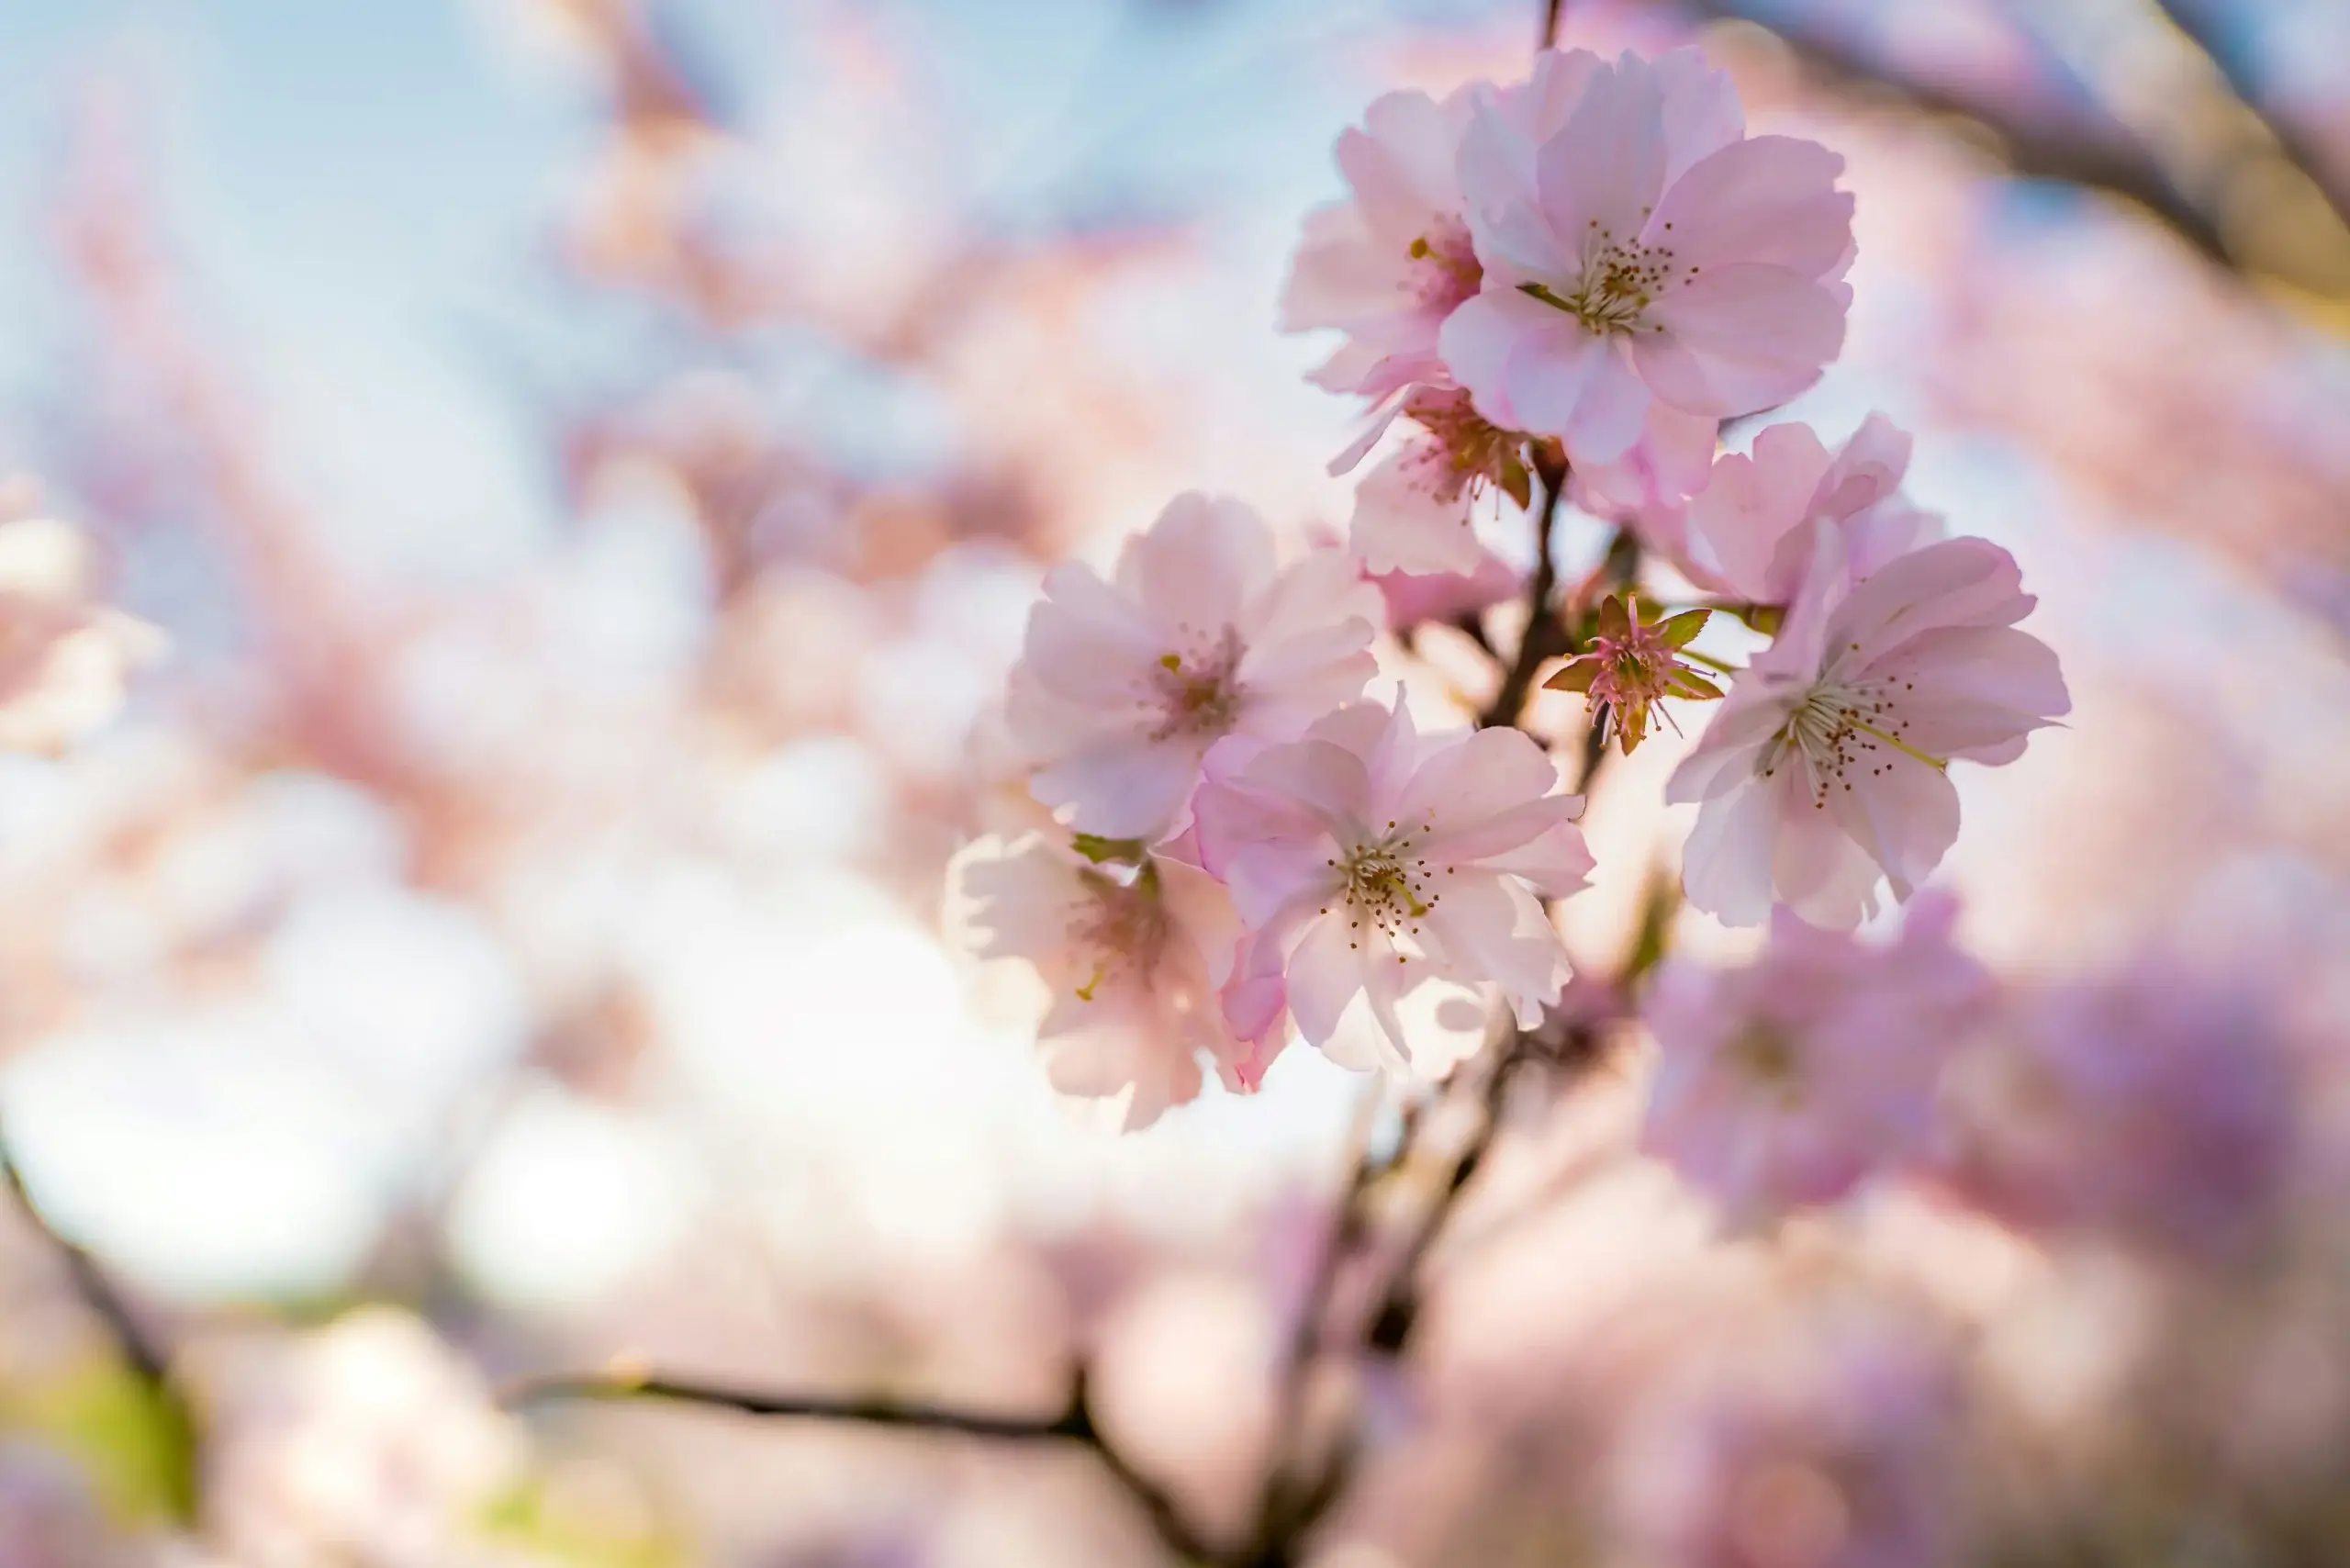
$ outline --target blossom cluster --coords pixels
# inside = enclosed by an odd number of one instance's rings
[[[1723,421],[1773,409],[1812,386],[1842,347],[1854,242],[1839,156],[1801,139],[1750,135],[1730,78],[1687,49],[1654,60],[1546,50],[1524,83],[1382,96],[1337,147],[1350,197],[1311,214],[1283,301],[1283,326],[1342,334],[1315,381],[1368,400],[1369,426],[1332,471],[1383,454],[1359,485],[1348,542],[1280,564],[1270,530],[1240,501],[1186,495],[1127,543],[1108,578],[1073,563],[1050,573],[1009,687],[1001,752],[1038,808],[1025,833],[967,849],[956,879],[979,951],[1030,959],[1055,993],[1041,1036],[1061,1089],[1125,1101],[1129,1126],[1197,1092],[1203,1052],[1229,1087],[1253,1088],[1291,1033],[1348,1063],[1408,1072],[1436,1058],[1403,1022],[1398,1003],[1425,983],[1467,988],[1534,1028],[1570,973],[1547,903],[1576,892],[1592,866],[1561,770],[1513,711],[1424,734],[1405,692],[1366,698],[1389,633],[1409,633],[1413,610],[1491,603],[1492,556],[1476,525],[1505,503],[1532,520],[1539,552],[1567,494],[1635,545],[1560,604],[1540,572],[1527,607],[1574,655],[1547,684],[1584,693],[1601,734],[1628,753],[1681,700],[1720,704],[1665,787],[1668,801],[1697,806],[1683,876],[1689,902],[1731,925],[1786,919],[1842,931],[1911,894],[1939,866],[1960,825],[1953,762],[2008,763],[2069,704],[2053,653],[2017,625],[2034,606],[2010,554],[1982,538],[1953,537],[1902,493],[1909,437],[1876,416],[1834,451],[1803,423],[1769,424],[1744,452],[1717,455]],[[1770,637],[1742,669],[1690,646],[1723,610]],[[1670,569],[1642,600],[1641,554]]]

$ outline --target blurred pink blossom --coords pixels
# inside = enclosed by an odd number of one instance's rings
[[[2191,1255],[2234,1254],[2265,1233],[2296,1159],[2300,1083],[2288,1044],[2260,1003],[2238,989],[2148,962],[2104,981],[2074,983],[2019,998],[1953,1064],[1943,1102],[1952,1143],[1942,1171],[1953,1191],[2007,1223],[2036,1232],[2103,1235]]]
[[[1663,969],[1642,1014],[1659,1050],[1641,1146],[1714,1197],[1737,1224],[1766,1219],[1792,1206],[1833,1203],[1874,1174],[1926,1158],[1941,1068],[1993,991],[1986,970],[1950,941],[1955,904],[1930,897],[1912,903],[1898,941],[1887,947],[1808,926],[1782,907],[1774,914],[1769,942],[1754,963],[1718,969],[1675,959]]]
[[[161,655],[165,642],[159,630],[91,599],[88,543],[77,531],[49,518],[24,518],[0,524],[0,749],[53,753],[71,745],[109,718],[120,705],[129,677]]]

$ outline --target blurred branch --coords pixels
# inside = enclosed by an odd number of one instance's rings
[[[1564,8],[1564,0],[1547,0],[1543,17],[1538,47],[1545,50],[1556,47]]]
[[[1998,136],[2008,164],[2020,176],[2066,183],[2120,196],[2139,206],[2210,259],[2232,269],[2239,263],[2228,248],[2217,216],[2187,196],[2143,147],[2126,140],[2098,140],[2049,133],[2004,113],[1995,104],[1955,95],[1853,43],[1830,26],[1760,16],[1745,0],[1673,0],[1677,8],[1702,18],[1740,22],[1762,28],[1785,44],[1804,65],[1834,84],[1863,84],[1891,93],[1914,110],[1970,119]]]
[[[1365,1199],[1386,1165],[1373,1152],[1371,1135],[1383,1095],[1383,1085],[1376,1079],[1366,1090],[1350,1137],[1350,1173],[1334,1220],[1331,1236],[1320,1254],[1298,1313],[1276,1397],[1272,1444],[1258,1505],[1257,1545],[1248,1559],[1260,1562],[1285,1533],[1284,1521],[1299,1511],[1298,1476],[1292,1462],[1304,1417],[1307,1388],[1327,1318],[1330,1301],[1343,1263],[1360,1244],[1368,1229]],[[1416,1122],[1407,1124],[1399,1160],[1407,1150]]]
[[[2198,6],[2177,0],[2147,0],[2154,9],[2207,61],[2245,109],[2274,140],[2282,157],[2308,179],[2346,230],[2350,230],[2350,180],[2344,180],[2329,151],[2306,135],[2290,116],[2276,108],[2262,89],[2262,85],[2218,34],[2211,17]]]
[[[1225,1560],[1188,1525],[1166,1491],[1133,1467],[1100,1429],[1092,1415],[1088,1369],[1079,1366],[1063,1409],[1047,1417],[998,1415],[919,1402],[886,1399],[767,1394],[659,1377],[560,1375],[523,1380],[503,1390],[500,1402],[509,1406],[561,1399],[657,1399],[756,1416],[810,1419],[960,1435],[1014,1442],[1067,1441],[1087,1447],[1146,1514],[1164,1544],[1181,1557],[1212,1564]]]
[[[1525,706],[1539,666],[1548,659],[1565,653],[1566,637],[1550,606],[1558,583],[1551,542],[1554,522],[1568,475],[1565,464],[1539,454],[1534,466],[1544,489],[1540,504],[1534,511],[1537,561],[1527,595],[1528,620],[1515,657],[1492,703],[1477,718],[1479,727],[1516,723]]]
[[[20,1213],[64,1263],[76,1295],[103,1326],[126,1364],[141,1383],[157,1390],[166,1385],[169,1356],[151,1338],[94,1257],[84,1248],[60,1235],[50,1225],[28,1189],[4,1137],[0,1133],[0,1170]]]

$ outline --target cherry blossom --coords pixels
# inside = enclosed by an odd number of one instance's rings
[[[1582,798],[1559,792],[1559,769],[1528,735],[1505,728],[1419,734],[1406,708],[1365,701],[1329,714],[1297,742],[1268,748],[1225,775],[1212,768],[1198,805],[1204,860],[1226,880],[1253,946],[1246,966],[1261,974],[1278,964],[1302,1037],[1326,1049],[1359,997],[1375,1020],[1378,1059],[1392,1070],[1409,1071],[1413,1052],[1393,1006],[1402,994],[1429,978],[1493,987],[1530,1027],[1568,980],[1566,957],[1540,901],[1575,892],[1593,863],[1573,823]]]
[[[1920,1160],[1929,1153],[1939,1072],[1991,993],[1988,974],[1949,940],[1956,906],[1947,901],[1921,900],[1912,905],[1898,941],[1889,948],[1808,926],[1783,908],[1774,915],[1768,944],[1753,962],[1733,969],[1674,961],[1664,966],[1643,1013],[1659,1053],[1641,1144],[1718,1202],[1736,1224],[1763,1219],[1792,1206],[1834,1202],[1877,1171]]]
[[[2013,625],[2033,608],[2011,555],[1980,538],[1946,540],[1898,557],[1854,584],[1841,531],[1813,523],[1809,576],[1777,640],[1738,678],[1705,735],[1667,783],[1667,800],[1701,806],[1684,852],[1684,884],[1693,903],[1731,924],[1760,924],[1775,897],[1815,924],[1848,928],[1874,911],[1880,877],[1902,901],[1936,868],[1956,836],[1960,804],[1947,770],[1953,759],[2002,765],[2022,755],[2028,734],[2070,709],[2054,653]]]
[[[1397,631],[1431,621],[1449,620],[1475,613],[1518,594],[1525,575],[1489,551],[1482,550],[1474,565],[1467,572],[1433,574],[1394,573],[1375,574],[1370,577],[1386,603],[1388,627]]]
[[[1200,868],[1163,857],[1120,864],[1097,842],[1073,847],[1050,834],[1032,834],[1014,840],[984,836],[961,851],[949,873],[958,923],[979,957],[1024,958],[1047,986],[1053,1001],[1038,1029],[1038,1046],[1050,1082],[1064,1094],[1110,1101],[1128,1131],[1150,1125],[1169,1107],[1194,1100],[1202,1088],[1201,1053],[1210,1057],[1227,1089],[1254,1090],[1281,1045],[1281,993],[1259,975],[1235,998],[1234,1012],[1254,1012],[1257,1028],[1244,1040],[1226,1025],[1220,992],[1235,977],[1241,930],[1225,890]]]
[[[1438,345],[1450,374],[1494,424],[1561,438],[1575,465],[1616,464],[1643,438],[1656,402],[1707,419],[1741,415],[1783,402],[1811,385],[1841,345],[1849,292],[1840,281],[1852,261],[1852,198],[1833,188],[1843,160],[1814,143],[1779,136],[1747,138],[1734,87],[1689,50],[1649,62],[1628,53],[1611,64],[1583,51],[1545,57],[1532,80],[1476,111],[1460,144],[1460,176],[1481,274],[1481,291],[1445,319]]]
[[[1586,651],[1545,682],[1545,689],[1586,692],[1590,708],[1597,710],[1604,745],[1610,731],[1628,756],[1646,735],[1651,711],[1667,696],[1699,700],[1720,699],[1721,689],[1680,659],[1681,651],[1704,628],[1711,611],[1700,608],[1666,617],[1640,606],[1635,593],[1629,603],[1612,595],[1601,604],[1595,633]]]
[[[0,524],[0,749],[55,753],[81,740],[117,711],[130,675],[160,655],[164,641],[156,629],[94,600],[88,594],[92,566],[87,543],[77,531],[60,521],[33,516]]]
[[[1457,575],[1474,571],[1486,553],[1472,527],[1476,503],[1486,495],[1506,495],[1522,509],[1531,503],[1531,476],[1522,454],[1523,437],[1494,428],[1475,412],[1465,391],[1425,385],[1412,388],[1400,399],[1400,411],[1420,427],[1366,476],[1358,487],[1349,545],[1373,574]]]
[[[2301,1085],[2288,1041],[2267,1009],[2244,990],[2195,977],[2182,965],[2144,964],[2121,974],[2020,998],[1953,1065],[1942,1100],[1951,1144],[1942,1171],[1952,1191],[2013,1226],[2060,1234],[2103,1234],[2168,1251],[2215,1257],[2238,1253],[2264,1234],[2293,1164]]]
[[[1178,828],[1208,747],[1236,734],[1259,743],[1292,739],[1328,710],[1359,695],[1376,665],[1368,646],[1384,618],[1381,599],[1343,550],[1316,550],[1277,570],[1270,533],[1253,511],[1238,501],[1193,493],[1173,500],[1150,529],[1128,540],[1110,582],[1074,562],[1054,568],[1029,622],[1023,658],[1013,673],[1006,718],[1013,739],[1037,770],[1031,785],[1038,800],[1065,812],[1074,830],[1115,838],[1150,838]]]
[[[1340,329],[1348,340],[1313,378],[1329,390],[1385,397],[1415,383],[1444,380],[1436,353],[1438,330],[1449,314],[1480,289],[1482,272],[1464,218],[1456,166],[1460,138],[1483,85],[1472,84],[1439,103],[1414,90],[1387,94],[1369,106],[1363,127],[1344,131],[1337,143],[1337,161],[1353,197],[1313,211],[1284,295],[1281,323],[1283,331]]]
[[[1909,1318],[1897,1319],[1881,1308],[1844,1308],[1818,1323],[1784,1327],[1743,1315],[1718,1345],[1684,1355],[1623,1435],[1617,1495],[1640,1562],[1662,1568],[1923,1568],[1952,1562],[1959,1520],[1959,1386],[1949,1354]]]
[[[1847,568],[1856,578],[1942,535],[1941,520],[1909,503],[1898,489],[1909,461],[1911,438],[1882,415],[1872,415],[1843,445],[1831,453],[1807,424],[1774,424],[1756,436],[1751,454],[1728,454],[1715,461],[1708,482],[1687,503],[1679,529],[1657,529],[1653,518],[1643,532],[1694,583],[1753,603],[1784,606],[1795,597],[1806,576],[1807,522],[1831,521],[1843,532]]]

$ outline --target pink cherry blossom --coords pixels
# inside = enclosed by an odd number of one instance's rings
[[[2203,1258],[2238,1253],[2264,1234],[2294,1159],[2300,1082],[2288,1042],[2266,1010],[2249,993],[2149,962],[2121,975],[2028,995],[1998,1015],[1953,1067],[1943,1097],[1950,1144],[1942,1172],[1955,1193],[2011,1225],[2036,1231],[2102,1235]]]
[[[1830,521],[1843,532],[1847,568],[1856,578],[1942,535],[1942,520],[1913,506],[1899,490],[1910,456],[1911,438],[1881,415],[1872,415],[1842,446],[1831,454],[1808,426],[1799,423],[1774,424],[1756,436],[1751,454],[1725,454],[1714,463],[1708,483],[1688,501],[1678,529],[1650,517],[1642,534],[1700,587],[1755,603],[1784,606],[1792,600],[1806,577],[1807,522]]]
[[[1516,596],[1521,590],[1524,574],[1487,550],[1482,551],[1474,566],[1465,573],[1424,575],[1406,573],[1372,574],[1370,577],[1386,603],[1388,627],[1398,631],[1427,622],[1449,620],[1474,613]]]
[[[1953,538],[1900,556],[1854,584],[1840,529],[1813,523],[1809,576],[1777,641],[1738,678],[1704,736],[1668,781],[1667,800],[1701,806],[1684,852],[1684,884],[1693,903],[1731,924],[1760,924],[1776,898],[1814,924],[1848,928],[1876,909],[1874,888],[1882,877],[1902,901],[1936,868],[1957,834],[1960,804],[1947,770],[1953,759],[2002,765],[2022,755],[2028,734],[2070,709],[2054,653],[2013,625],[2033,608],[2011,555],[1983,539]]]
[[[1413,1051],[1393,1009],[1397,998],[1427,979],[1493,987],[1529,1027],[1569,979],[1563,949],[1540,901],[1577,890],[1593,863],[1573,823],[1582,798],[1560,793],[1558,767],[1527,734],[1505,728],[1419,735],[1405,707],[1363,702],[1329,714],[1297,742],[1266,749],[1225,777],[1212,771],[1200,797],[1201,842],[1209,866],[1224,875],[1252,942],[1247,969],[1285,976],[1287,1002],[1305,1040],[1326,1048],[1355,999],[1363,998],[1377,1026],[1380,1059],[1393,1070],[1408,1070]]]
[[[1459,172],[1482,277],[1480,292],[1445,319],[1438,345],[1450,374],[1494,424],[1561,438],[1575,465],[1616,464],[1643,438],[1655,403],[1716,420],[1780,404],[1811,385],[1841,346],[1849,292],[1840,281],[1852,262],[1852,198],[1833,188],[1843,160],[1814,143],[1779,136],[1747,138],[1734,87],[1689,50],[1651,62],[1628,53],[1611,65],[1586,52],[1545,56],[1533,80],[1477,109],[1462,140]]]
[[[1466,393],[1455,388],[1422,385],[1404,393],[1397,408],[1417,426],[1358,487],[1349,544],[1372,574],[1455,575],[1473,571],[1485,554],[1472,525],[1479,500],[1505,494],[1521,508],[1530,505],[1531,477],[1523,457],[1523,437],[1495,428],[1476,414]]]
[[[1376,663],[1368,647],[1383,617],[1380,599],[1344,551],[1323,548],[1277,570],[1270,533],[1252,510],[1236,500],[1188,493],[1172,501],[1153,526],[1127,542],[1110,582],[1077,563],[1054,568],[1028,623],[1024,656],[1013,673],[1006,713],[1012,737],[1037,771],[1031,785],[1038,800],[1065,812],[1074,830],[1115,838],[1151,838],[1179,826],[1208,747],[1230,735],[1259,743],[1292,739],[1329,709],[1359,696]]]
[[[1384,397],[1414,383],[1444,380],[1436,352],[1438,330],[1447,315],[1479,290],[1482,274],[1463,217],[1456,155],[1477,95],[1491,89],[1472,84],[1439,103],[1416,91],[1390,93],[1370,106],[1363,128],[1346,130],[1337,143],[1337,159],[1353,197],[1313,211],[1283,297],[1281,324],[1284,331],[1340,329],[1348,340],[1313,378],[1329,390]]]
[[[164,640],[156,629],[95,600],[88,595],[92,566],[88,543],[77,531],[60,521],[35,516],[0,523],[0,749],[55,753],[85,737],[120,707],[129,677],[161,655]]]
[[[992,836],[977,840],[959,853],[950,871],[952,921],[979,957],[1024,958],[1052,993],[1052,1002],[1038,1030],[1038,1048],[1051,1083],[1063,1093],[1113,1102],[1127,1131],[1148,1126],[1167,1108],[1196,1099],[1203,1083],[1199,1057],[1207,1054],[1228,1089],[1253,1091],[1281,1045],[1279,990],[1256,983],[1234,1011],[1254,1010],[1258,1027],[1248,1038],[1237,1037],[1226,1023],[1220,992],[1232,980],[1242,932],[1224,887],[1195,867],[1157,857],[1135,866],[1091,860],[1054,836],[1031,834],[1013,842]]]
[[[1631,1560],[1658,1568],[1928,1568],[1949,1563],[1965,1518],[1959,1477],[1959,1387],[1948,1352],[1913,1327],[1878,1310],[1844,1308],[1798,1328],[1756,1324],[1750,1314],[1710,1355],[1684,1352],[1662,1388],[1628,1423],[1618,1457],[1617,1495],[1637,1550]]]
[[[1729,969],[1671,961],[1660,975],[1643,1014],[1659,1050],[1642,1144],[1718,1202],[1736,1224],[1765,1219],[1791,1206],[1835,1202],[1873,1174],[1928,1155],[1939,1072],[1992,991],[1986,971],[1949,941],[1954,904],[1922,899],[1912,905],[1898,942],[1886,947],[1810,927],[1782,908],[1776,913],[1768,944],[1753,963]]]

